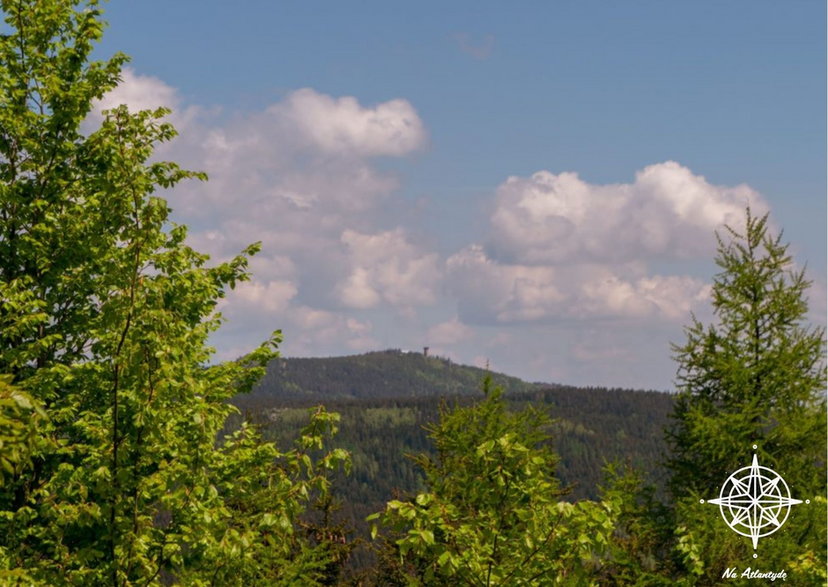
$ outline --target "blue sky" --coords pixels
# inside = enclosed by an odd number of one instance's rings
[[[222,259],[250,240],[263,240],[264,250],[253,264],[254,281],[229,296],[222,310],[229,321],[214,340],[221,358],[241,353],[278,327],[285,331],[284,354],[296,356],[342,354],[382,348],[419,348],[426,345],[458,361],[484,363],[526,379],[592,385],[670,388],[674,370],[668,342],[679,341],[690,311],[707,316],[706,290],[713,273],[713,231],[749,201],[758,209],[768,210],[816,281],[814,320],[824,322],[826,226],[825,3],[818,1],[687,1],[465,3],[143,1],[105,4],[109,28],[98,52],[102,57],[120,49],[133,58],[122,87],[105,101],[171,106],[182,136],[160,153],[210,174],[207,186],[185,186],[168,195],[177,219],[192,226],[192,243]]]

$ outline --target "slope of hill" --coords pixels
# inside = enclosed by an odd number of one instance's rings
[[[414,490],[420,475],[404,455],[431,450],[424,426],[438,421],[440,399],[467,404],[479,398],[480,385],[487,374],[506,391],[506,399],[516,410],[528,404],[546,410],[555,421],[552,431],[553,442],[561,460],[557,472],[563,483],[572,487],[573,498],[595,498],[603,466],[610,461],[629,461],[647,473],[658,485],[659,467],[665,448],[663,432],[673,405],[673,395],[661,392],[595,388],[529,383],[513,377],[417,353],[388,350],[359,355],[328,358],[291,358],[274,360],[253,393],[236,397],[233,401],[248,418],[258,422],[267,436],[287,446],[305,421],[307,408],[321,403],[343,415],[337,442],[354,453],[354,477],[375,501],[393,489]]]
[[[538,386],[503,374],[489,373],[483,369],[457,364],[441,357],[428,357],[421,353],[387,350],[351,356],[327,358],[300,358],[278,359],[270,363],[267,373],[253,393],[284,401],[419,397],[425,396],[474,394],[487,372],[495,383],[510,393],[533,390]]]
[[[236,420],[236,425],[242,417],[259,425],[264,437],[287,449],[308,417],[308,408],[320,404],[341,414],[340,432],[333,443],[352,452],[353,470],[350,476],[341,476],[334,482],[335,491],[342,504],[341,517],[361,535],[367,536],[366,515],[381,510],[389,499],[423,489],[423,474],[408,455],[434,452],[425,427],[439,420],[440,405],[468,404],[482,397],[478,392],[487,371],[416,353],[385,351],[355,356],[323,359],[279,359],[272,362],[265,377],[252,394],[238,396],[232,401],[243,412]],[[673,406],[673,395],[660,392],[534,384],[500,374],[490,374],[496,384],[505,388],[507,401],[514,410],[530,404],[549,413],[555,422],[550,430],[553,446],[561,458],[556,473],[573,500],[597,497],[603,465],[616,460],[634,465],[660,489],[662,473],[660,466],[665,448],[663,431]]]

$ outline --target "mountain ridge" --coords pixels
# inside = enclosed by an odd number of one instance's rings
[[[353,355],[321,358],[276,358],[268,366],[266,374],[253,390],[254,395],[265,395],[282,400],[330,400],[421,397],[426,396],[472,395],[478,391],[484,378],[490,377],[494,385],[502,387],[506,393],[518,393],[560,386],[553,383],[530,383],[516,377],[454,362],[449,359],[417,352],[389,349]]]

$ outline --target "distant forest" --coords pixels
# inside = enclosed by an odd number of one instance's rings
[[[520,379],[474,367],[457,364],[448,359],[417,352],[408,352],[394,349],[359,355],[327,358],[300,358],[276,359],[269,364],[266,374],[253,391],[253,396],[261,395],[291,402],[306,399],[327,402],[334,399],[377,398],[401,398],[406,397],[475,394],[485,376],[489,375],[495,385],[501,386],[508,392],[528,391],[550,385],[526,383]]]
[[[336,498],[341,502],[340,518],[360,536],[367,536],[366,515],[382,510],[389,499],[406,496],[424,489],[422,471],[408,456],[433,451],[427,428],[438,421],[441,406],[469,405],[482,398],[480,389],[486,370],[457,364],[446,359],[392,350],[355,356],[324,359],[276,359],[270,363],[267,374],[252,394],[239,395],[232,401],[243,413],[227,422],[231,428],[244,419],[257,425],[266,440],[273,440],[286,450],[307,420],[308,409],[323,402],[328,410],[342,414],[336,444],[352,452],[352,474],[338,476],[333,484]],[[530,405],[548,412],[553,419],[551,434],[554,448],[560,458],[556,474],[568,491],[565,500],[597,499],[604,466],[611,462],[629,463],[644,472],[661,493],[665,481],[660,467],[666,448],[663,431],[673,407],[673,395],[662,392],[533,384],[491,372],[492,382],[505,388],[508,405],[516,411]]]

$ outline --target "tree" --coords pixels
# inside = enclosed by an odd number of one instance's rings
[[[203,175],[150,159],[156,146],[176,135],[163,110],[131,112],[124,106],[108,111],[100,128],[87,135],[80,130],[94,103],[117,84],[126,57],[120,54],[104,62],[89,62],[90,54],[103,29],[97,0],[1,0],[7,28],[0,41],[0,374],[5,374],[0,392],[0,434],[15,441],[2,447],[1,465],[7,463],[0,492],[0,580],[25,584],[127,585],[180,581],[190,584],[313,584],[329,564],[325,552],[296,530],[296,520],[315,494],[328,491],[327,472],[347,460],[344,451],[324,452],[322,443],[334,433],[336,416],[316,409],[296,449],[281,453],[274,445],[260,442],[254,428],[244,427],[223,440],[218,435],[232,408],[227,399],[251,388],[278,347],[279,333],[244,359],[211,367],[207,336],[222,323],[215,304],[235,283],[248,278],[246,259],[258,249],[255,244],[230,261],[210,267],[206,256],[186,246],[186,228],[170,222],[168,203],[154,192]],[[39,441],[31,442],[31,422],[37,421]]]
[[[599,584],[604,585],[680,585],[687,584],[677,575],[673,558],[673,528],[668,507],[657,499],[655,489],[647,483],[640,471],[628,464],[610,463],[604,469],[605,480],[600,492],[601,500],[615,504],[614,528],[610,540],[610,552],[607,560],[603,561],[599,573]]]
[[[706,326],[694,317],[686,332],[686,343],[673,346],[678,366],[677,383],[680,391],[669,432],[671,483],[679,526],[684,528],[683,550],[703,581],[715,583],[728,562],[751,560],[750,540],[737,536],[722,523],[716,508],[698,501],[715,497],[727,474],[749,464],[755,449],[760,463],[781,473],[797,498],[814,500],[810,506],[797,507],[782,529],[761,544],[762,565],[804,569],[812,562],[819,571],[825,569],[825,465],[826,443],[825,394],[825,329],[806,326],[808,281],[803,270],[796,270],[781,233],[773,236],[768,225],[768,216],[754,217],[748,209],[743,232],[727,226],[728,241],[717,234],[718,248],[716,263],[722,270],[714,279],[711,298],[717,322]],[[825,576],[817,573],[816,582]]]
[[[550,422],[544,414],[531,408],[513,414],[507,411],[499,388],[491,388],[488,378],[484,386],[485,399],[475,406],[441,410],[440,422],[429,430],[438,455],[434,458],[423,456],[417,459],[424,471],[428,490],[407,501],[389,501],[384,514],[375,514],[391,532],[388,538],[402,563],[396,570],[396,582],[431,585],[507,585],[590,584],[613,529],[613,504],[582,501],[575,504],[560,500],[563,492],[553,474],[557,460],[544,430]]]

